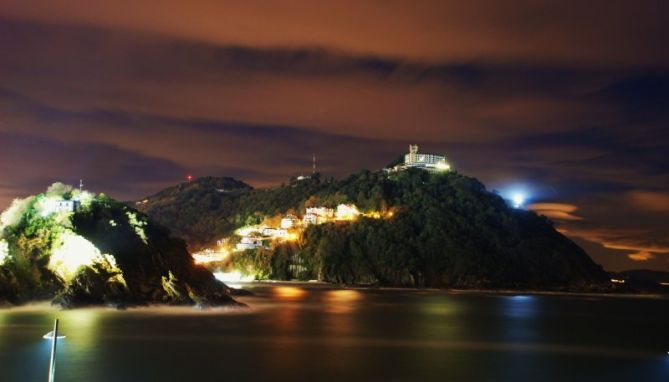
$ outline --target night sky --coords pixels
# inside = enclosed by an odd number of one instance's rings
[[[383,1],[362,0],[262,2],[258,1],[176,0],[56,1],[1,0],[0,19],[0,210],[14,198],[42,191],[55,180],[75,184],[82,177],[88,188],[124,200],[137,199],[184,180],[185,174],[232,176],[259,187],[279,184],[291,176],[310,172],[312,153],[316,153],[321,173],[338,178],[362,168],[379,169],[416,143],[422,151],[445,154],[458,171],[476,177],[503,195],[522,190],[536,206],[608,270],[636,268],[669,269],[669,1]]]

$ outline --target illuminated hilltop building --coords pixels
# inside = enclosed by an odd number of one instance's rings
[[[51,199],[48,201],[49,205],[48,208],[49,212],[54,213],[71,213],[76,211],[81,205],[81,196],[84,192],[83,187],[83,180],[80,180],[79,185],[78,193],[76,193],[72,199]]]
[[[409,153],[405,154],[404,160],[404,164],[399,164],[390,171],[399,171],[411,168],[418,168],[433,172],[444,171],[450,170],[450,166],[446,160],[446,156],[437,155],[433,154],[419,153],[417,145],[409,145]]]
[[[52,211],[56,213],[68,213],[76,211],[80,205],[80,200],[66,200],[54,200],[50,201],[51,205]]]

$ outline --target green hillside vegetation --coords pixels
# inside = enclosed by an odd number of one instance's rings
[[[0,304],[21,304],[29,301],[51,299],[55,303],[65,307],[106,304],[117,306],[154,303],[215,305],[236,303],[228,295],[228,287],[216,280],[208,270],[194,265],[183,241],[172,237],[164,227],[151,223],[146,215],[102,194],[95,195],[56,183],[45,193],[16,201],[2,214],[0,229]],[[78,205],[75,211],[54,208],[56,201],[75,201]]]
[[[160,194],[149,198],[141,207],[154,219],[184,234],[187,226],[189,233],[182,236],[194,247],[206,246],[231,233],[235,228],[258,223],[267,217],[295,211],[302,215],[306,206],[335,206],[340,203],[354,203],[362,211],[394,211],[393,217],[388,219],[360,218],[353,222],[309,226],[297,243],[280,245],[271,250],[264,249],[250,250],[234,256],[231,266],[261,278],[284,279],[317,279],[336,283],[431,287],[585,289],[602,287],[607,281],[607,275],[581,248],[555,230],[548,219],[531,211],[510,208],[502,198],[489,191],[478,180],[453,172],[431,174],[420,170],[410,170],[388,175],[384,172],[362,171],[345,179],[321,181],[319,177],[265,189],[238,188],[232,193],[215,192],[208,186],[214,178],[199,180],[168,190],[169,202]],[[289,266],[297,264],[305,268],[297,272]]]

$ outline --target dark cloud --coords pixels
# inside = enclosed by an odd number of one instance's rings
[[[595,0],[567,6],[560,2],[521,0],[498,2],[482,0],[467,1],[447,0],[388,1],[384,2],[348,0],[333,2],[315,2],[311,1],[251,2],[196,0],[187,2],[176,0],[161,1],[159,6],[151,2],[126,0],[87,2],[76,0],[64,0],[57,2],[5,1],[0,15],[23,20],[34,20],[51,23],[96,26],[119,30],[135,30],[221,45],[235,45],[284,48],[325,47],[358,55],[370,54],[424,61],[466,61],[484,58],[499,61],[552,62],[604,65],[649,65],[666,64],[669,60],[669,54],[658,37],[669,34],[666,19],[668,5],[662,0],[641,0],[631,3],[620,0]]]
[[[136,197],[138,193],[148,193],[159,187],[176,182],[184,172],[183,167],[166,159],[151,157],[109,145],[99,144],[75,144],[27,135],[0,133],[0,171],[3,175],[0,181],[0,201],[5,207],[12,198],[43,191],[52,183],[60,181],[75,185],[83,178],[89,189],[107,193],[122,199]]]

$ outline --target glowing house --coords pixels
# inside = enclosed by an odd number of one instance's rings
[[[58,214],[63,213],[70,213],[76,211],[80,205],[80,201],[78,200],[52,199],[48,198],[42,202],[41,212],[42,216],[47,216],[54,213]]]
[[[360,213],[355,205],[349,205],[341,204],[337,206],[335,217],[336,220],[341,221],[354,220]]]
[[[283,229],[290,229],[298,225],[299,223],[299,219],[293,215],[287,215],[281,219],[280,227]]]
[[[322,207],[308,207],[304,216],[303,219],[304,224],[321,224],[330,221],[334,218],[335,214],[334,209],[330,208]]]

